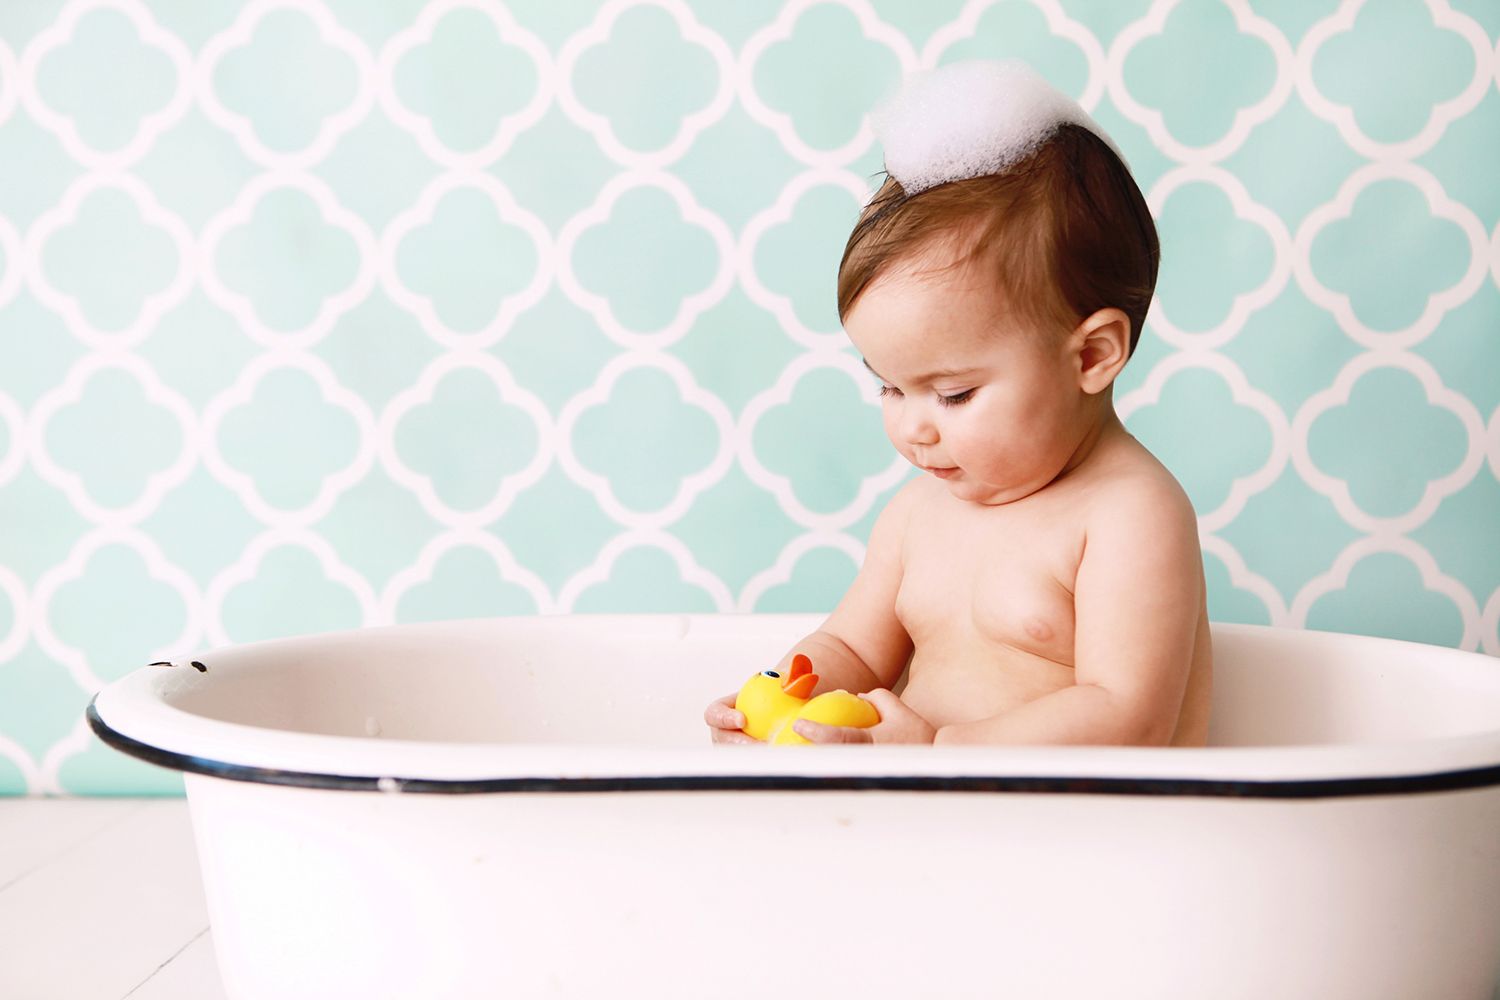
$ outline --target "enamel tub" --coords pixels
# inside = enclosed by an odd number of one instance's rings
[[[95,733],[118,750],[184,774],[220,970],[232,1000],[830,996],[1100,1000],[1492,1000],[1500,973],[1500,661],[1482,654],[1345,634],[1214,624],[1215,681],[1210,748],[711,746],[701,715],[706,704],[772,665],[821,615],[628,615],[507,618],[373,628],[205,650],[170,666],[144,666],[99,692],[88,712]]]

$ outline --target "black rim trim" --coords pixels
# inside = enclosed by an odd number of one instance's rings
[[[101,740],[114,749],[153,764],[175,770],[238,781],[318,789],[428,794],[709,791],[884,791],[1085,794],[1292,799],[1308,799],[1429,793],[1477,789],[1500,785],[1500,765],[1461,770],[1402,776],[1268,781],[1155,778],[996,776],[823,776],[792,775],[701,775],[592,778],[514,778],[471,780],[412,779],[334,775],[238,765],[165,750],[132,739],[107,725],[97,713],[94,699],[87,708],[87,721]]]

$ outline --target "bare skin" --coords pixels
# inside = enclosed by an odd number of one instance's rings
[[[823,625],[787,652],[808,654],[820,676],[818,692],[841,687],[869,698],[882,722],[866,730],[798,722],[797,731],[813,742],[874,742],[1205,746],[1213,667],[1195,514],[1184,491],[1164,466],[1126,430],[1113,409],[1112,384],[1127,359],[1130,319],[1119,309],[1102,309],[1055,337],[1017,329],[992,288],[963,269],[932,274],[913,261],[876,279],[845,318],[846,332],[882,383],[884,428],[898,451],[924,473],[903,486],[877,519],[858,578]],[[711,702],[704,715],[714,742],[749,743],[732,694]]]

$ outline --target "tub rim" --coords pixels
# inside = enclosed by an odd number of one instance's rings
[[[760,747],[722,746],[672,747],[612,743],[458,743],[325,735],[240,724],[201,716],[172,706],[165,700],[186,667],[172,670],[141,666],[95,694],[85,713],[90,727],[103,742],[120,752],[168,769],[236,781],[327,790],[452,794],[556,792],[823,791],[990,792],[1305,799],[1430,793],[1500,787],[1500,729],[1420,740],[1254,747],[1162,748],[1120,747],[829,746],[769,752]],[[707,632],[735,619],[821,620],[821,615],[600,615],[524,616],[529,623],[558,618],[588,618],[598,627],[640,627],[677,633]],[[1396,639],[1280,627],[1214,622],[1214,634],[1298,634],[1298,641],[1419,645],[1425,654],[1457,662],[1483,654]],[[370,632],[422,634],[435,628],[458,632],[521,620],[519,616],[370,627],[236,644],[235,648],[324,641]]]

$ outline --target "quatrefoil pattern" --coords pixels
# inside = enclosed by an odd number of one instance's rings
[[[1023,57],[1088,108],[1125,151],[1162,235],[1162,272],[1137,352],[1113,391],[1124,422],[1177,475],[1197,506],[1212,618],[1395,636],[1500,653],[1500,188],[1500,17],[1487,4],[1431,0],[1266,5],[1197,0],[1082,5],[1038,0],[525,3],[467,0],[335,4],[319,0],[76,0],[0,7],[0,512],[0,793],[171,792],[179,779],[98,751],[79,718],[89,694],[142,662],[264,637],[408,621],[525,613],[829,610],[858,571],[873,520],[912,473],[882,436],[875,383],[843,336],[834,307],[837,256],[883,165],[865,113],[904,73],[972,57]]]

